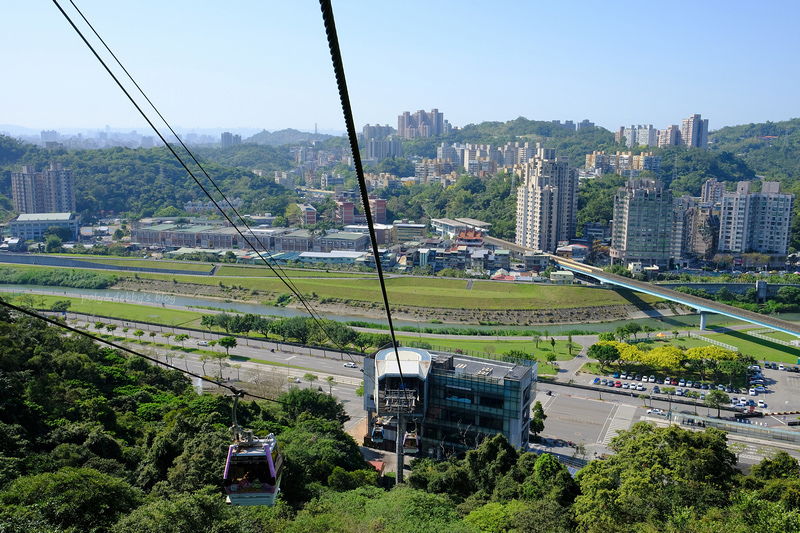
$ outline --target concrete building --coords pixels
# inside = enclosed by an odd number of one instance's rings
[[[663,130],[659,130],[657,140],[658,147],[676,146],[681,144],[681,131],[678,125],[670,125],[669,127]]]
[[[614,215],[610,255],[612,259],[623,263],[640,262],[644,264],[665,267],[669,266],[673,213],[672,193],[659,180],[628,180],[625,187],[619,188],[614,201]]]
[[[49,168],[37,173],[34,166],[23,166],[21,172],[11,172],[12,192],[14,210],[24,214],[41,213],[59,213],[72,212],[76,211],[74,180],[72,170],[63,168],[61,163],[51,163]]]
[[[385,224],[386,220],[386,210],[387,200],[383,198],[379,198],[371,194],[368,198],[369,206],[373,223],[378,224]]]
[[[399,139],[389,139],[383,140],[369,139],[364,141],[363,147],[365,151],[365,160],[370,160],[375,162],[379,162],[388,157],[402,157],[403,154],[402,143]]]
[[[336,223],[346,225],[355,223],[355,203],[346,199],[340,198],[335,201],[336,205]]]
[[[570,166],[566,159],[556,158],[555,149],[539,148],[536,156],[520,167],[521,186],[517,189],[516,244],[540,251],[554,252],[561,241],[566,241],[575,236],[577,221],[577,196],[578,172]]]
[[[233,134],[229,132],[223,132],[221,135],[221,144],[223,148],[229,147],[234,145],[238,145],[242,143],[241,135],[237,134]]]
[[[420,137],[425,138],[438,135],[449,132],[451,129],[450,123],[443,118],[443,115],[435,107],[430,113],[420,110],[413,114],[406,112],[398,116],[398,133],[399,138],[412,139]]]
[[[412,241],[418,241],[425,238],[427,234],[427,226],[424,224],[409,223],[408,221],[394,221],[392,231],[392,242],[396,244]]]
[[[702,119],[700,114],[692,114],[689,118],[682,121],[681,134],[682,144],[689,147],[707,148],[708,138],[708,119]]]
[[[12,237],[18,238],[23,241],[44,239],[44,234],[47,229],[54,226],[67,228],[72,232],[73,240],[78,240],[80,224],[80,215],[69,213],[34,213],[30,214],[22,214],[7,224]]]
[[[726,184],[723,182],[719,182],[714,178],[710,178],[702,185],[701,199],[702,203],[712,205],[721,203],[723,194],[726,192]]]
[[[758,252],[768,254],[779,254],[784,255],[788,253],[792,217],[795,196],[791,194],[780,194],[778,182],[762,182],[762,191],[758,193],[750,193],[750,181],[738,182],[736,191],[723,193],[720,217],[719,252],[736,253]]]
[[[530,408],[536,392],[537,366],[494,361],[447,353],[435,353],[415,348],[399,347],[396,355],[394,348],[382,349],[364,359],[364,391],[363,404],[369,421],[367,441],[371,440],[376,424],[380,424],[383,448],[395,451],[395,442],[402,439],[406,432],[415,433],[419,441],[418,456],[442,457],[443,453],[452,451],[461,452],[475,447],[486,437],[503,434],[513,446],[526,449],[529,439]]]
[[[362,252],[366,250],[369,244],[370,239],[368,234],[332,231],[314,240],[313,247],[313,252],[330,252],[335,250],[346,251],[355,251]]]
[[[315,207],[307,203],[302,204],[297,204],[300,209],[301,213],[301,224],[306,225],[312,225],[316,223],[317,219],[317,211]]]

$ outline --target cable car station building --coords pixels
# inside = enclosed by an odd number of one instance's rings
[[[483,439],[501,433],[516,447],[527,448],[529,437],[530,408],[535,395],[537,376],[537,365],[533,361],[531,366],[489,360],[456,354],[438,352],[434,353],[415,348],[399,347],[399,364],[393,348],[389,347],[376,352],[364,358],[364,406],[369,422],[366,443],[388,450],[394,450],[398,431],[415,434],[419,443],[419,454],[441,458],[445,452],[460,452],[477,447]]]

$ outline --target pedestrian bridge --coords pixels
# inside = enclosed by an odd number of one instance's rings
[[[715,313],[800,337],[800,324],[799,324],[746,310],[673,290],[660,285],[635,280],[606,272],[601,269],[557,256],[551,255],[551,259],[562,269],[589,276],[606,284],[611,284],[676,302],[695,309],[701,314],[701,330],[705,330],[707,313]]]

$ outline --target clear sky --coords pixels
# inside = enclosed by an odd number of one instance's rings
[[[662,129],[696,112],[708,118],[711,131],[726,125],[783,120],[800,116],[800,70],[797,54],[800,49],[800,2],[793,0],[768,1],[576,2],[509,0],[444,2],[435,0],[332,0],[356,125],[386,123],[396,127],[399,113],[437,107],[454,126],[524,117],[539,120],[590,120],[609,129],[632,124],[651,124]],[[73,0],[168,119],[176,128],[292,128],[344,131],[344,125],[318,2],[311,0],[137,0],[133,1]],[[145,133],[148,128],[50,0],[5,1],[0,9],[0,123],[39,129],[127,127]],[[58,0],[70,14],[69,0]]]

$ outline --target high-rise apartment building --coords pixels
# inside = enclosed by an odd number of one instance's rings
[[[710,204],[712,205],[720,203],[723,195],[726,191],[726,186],[724,182],[719,182],[714,178],[710,178],[702,185],[701,200],[704,204]]]
[[[681,144],[681,129],[676,125],[671,125],[666,129],[662,130],[658,130],[657,141],[658,147],[676,146]]]
[[[574,237],[577,224],[577,197],[578,171],[570,166],[567,158],[556,158],[555,149],[538,148],[536,156],[520,166],[521,186],[517,189],[516,244],[542,251],[555,252],[560,241],[566,241]]]
[[[425,138],[449,132],[451,128],[449,122],[444,119],[442,113],[438,112],[438,109],[434,108],[430,113],[420,110],[413,114],[406,112],[398,116],[398,136],[407,139],[413,139],[419,137]]]
[[[384,139],[390,135],[394,134],[394,129],[387,124],[383,126],[379,125],[371,126],[370,124],[366,124],[362,130],[362,137],[364,140],[373,139],[380,140]]]
[[[681,134],[682,143],[688,147],[706,148],[708,141],[708,119],[702,119],[700,114],[693,114],[687,119],[683,119],[682,123]]]
[[[780,194],[778,182],[762,182],[762,191],[758,193],[750,193],[750,181],[738,182],[736,192],[725,192],[722,197],[722,203],[720,215],[719,244],[719,252],[738,253],[756,252],[770,254],[788,254],[789,240],[794,202],[794,194]]]
[[[628,181],[624,187],[619,188],[614,200],[614,218],[610,253],[612,260],[618,260],[624,263],[640,262],[644,265],[655,265],[666,268],[669,264],[673,218],[673,205],[671,192],[658,180],[637,179]]]
[[[228,132],[223,132],[221,135],[221,144],[223,148],[228,147],[235,145],[241,144],[242,140],[241,135],[235,134]]]
[[[75,212],[76,208],[73,175],[71,170],[63,168],[61,163],[51,163],[50,168],[37,173],[34,166],[23,166],[21,172],[15,172],[11,174],[14,209],[20,213],[58,213]]]

